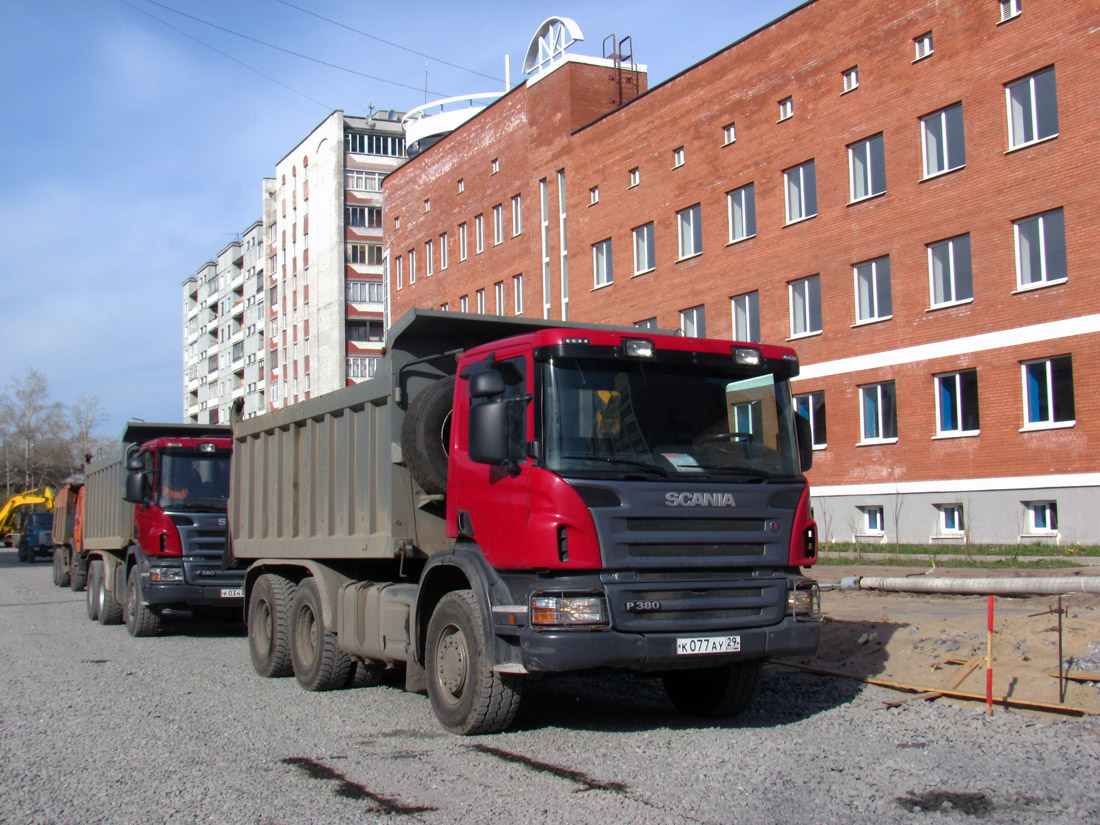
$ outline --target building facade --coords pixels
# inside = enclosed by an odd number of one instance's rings
[[[251,417],[265,411],[264,344],[264,239],[262,222],[256,221],[235,240],[220,251],[215,260],[207,262],[183,282],[184,354],[184,421],[196,423],[228,423],[233,404],[240,400],[244,417]]]
[[[372,375],[383,342],[385,298],[382,273],[382,219],[381,180],[405,158],[404,136],[398,112],[380,111],[366,118],[348,116],[336,110],[276,165],[276,178],[264,181],[264,234],[266,240],[267,302],[268,309],[266,351],[267,409],[276,409],[362,380]]]
[[[1100,371],[1100,251],[1092,241],[1100,224],[1100,87],[1094,67],[1100,52],[1100,17],[1090,0],[1006,0],[962,3],[814,0],[648,91],[623,103],[608,93],[609,67],[568,53],[394,172],[385,183],[389,291],[394,317],[411,306],[680,329],[683,334],[791,344],[799,353],[803,370],[794,385],[797,403],[813,424],[815,514],[824,540],[956,544],[1004,542],[1100,543],[1100,526],[1089,515],[1100,503],[1100,407],[1089,390]]]

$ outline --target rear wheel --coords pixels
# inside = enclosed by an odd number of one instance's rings
[[[349,656],[339,648],[336,636],[325,628],[320,597],[316,582],[312,577],[300,582],[292,604],[290,647],[294,673],[301,686],[310,691],[324,691],[343,687],[347,684],[353,663]]]
[[[496,732],[508,728],[520,707],[522,680],[518,677],[503,677],[492,670],[480,607],[474,594],[468,590],[450,592],[442,598],[433,613],[429,624],[425,655],[427,686],[433,712],[443,727],[456,734],[471,735]]]
[[[107,581],[105,565],[100,561],[100,573],[98,581],[98,586],[95,590],[95,597],[97,601],[97,614],[99,623],[103,625],[116,625],[122,623],[122,606],[117,602],[107,586]]]
[[[68,554],[63,547],[56,546],[53,555],[53,580],[55,585],[59,587],[70,587],[70,577],[67,559]]]
[[[373,687],[379,685],[384,679],[387,666],[384,662],[369,661],[353,661],[345,684],[346,688],[354,688]]]
[[[160,611],[143,603],[143,596],[139,571],[137,566],[131,568],[127,581],[127,600],[124,613],[125,624],[130,635],[136,637],[149,637],[157,635],[160,629],[161,623]]]
[[[98,560],[92,560],[88,562],[87,573],[86,606],[87,617],[94,622],[98,619],[98,594],[100,587],[99,581],[102,577],[102,562]]]
[[[71,551],[66,554],[69,566],[69,574],[70,578],[69,587],[75,592],[79,592],[86,589],[87,581],[87,572],[79,570],[79,558],[75,551]]]
[[[763,660],[751,660],[709,669],[672,671],[664,675],[663,680],[667,695],[675,707],[684,714],[708,718],[726,718],[735,716],[747,709],[756,693],[763,664]]]
[[[251,660],[254,668],[259,675],[268,678],[289,676],[293,672],[290,655],[289,632],[291,608],[296,589],[295,583],[279,575],[267,573],[257,579],[250,593],[247,615],[247,628]]]

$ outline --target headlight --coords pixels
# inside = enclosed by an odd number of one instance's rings
[[[608,626],[610,622],[606,600],[603,595],[586,594],[582,595],[554,594],[537,594],[531,597],[530,609],[532,627],[555,627]]]
[[[180,582],[184,581],[184,577],[182,568],[174,567],[152,567],[150,570],[150,582],[159,583]]]

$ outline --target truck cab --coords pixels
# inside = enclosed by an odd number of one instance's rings
[[[31,512],[24,515],[18,543],[17,557],[19,561],[33,562],[37,556],[51,555],[54,547],[52,535],[54,514],[50,512]]]

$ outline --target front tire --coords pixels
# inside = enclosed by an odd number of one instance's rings
[[[763,665],[763,660],[751,660],[709,669],[672,671],[663,676],[664,685],[669,699],[678,710],[687,715],[709,718],[728,718],[736,716],[749,707],[756,693]]]
[[[326,630],[320,596],[315,579],[308,578],[300,582],[291,609],[291,623],[290,648],[294,674],[301,686],[310,691],[325,691],[344,687],[348,682],[353,662],[347,654],[339,648],[336,635]]]
[[[250,593],[247,615],[247,629],[251,661],[256,672],[265,678],[286,677],[293,673],[289,643],[289,633],[291,609],[296,589],[295,583],[279,575],[267,573],[257,579]]]
[[[492,670],[480,607],[471,590],[449,592],[438,603],[429,622],[425,658],[428,691],[433,712],[444,728],[459,735],[473,735],[502,731],[511,724],[519,710],[523,680],[517,677],[503,677]]]
[[[144,604],[139,571],[137,566],[133,566],[130,571],[127,581],[127,601],[124,612],[124,620],[129,634],[134,637],[150,637],[158,634],[161,626],[161,616],[159,611]]]

